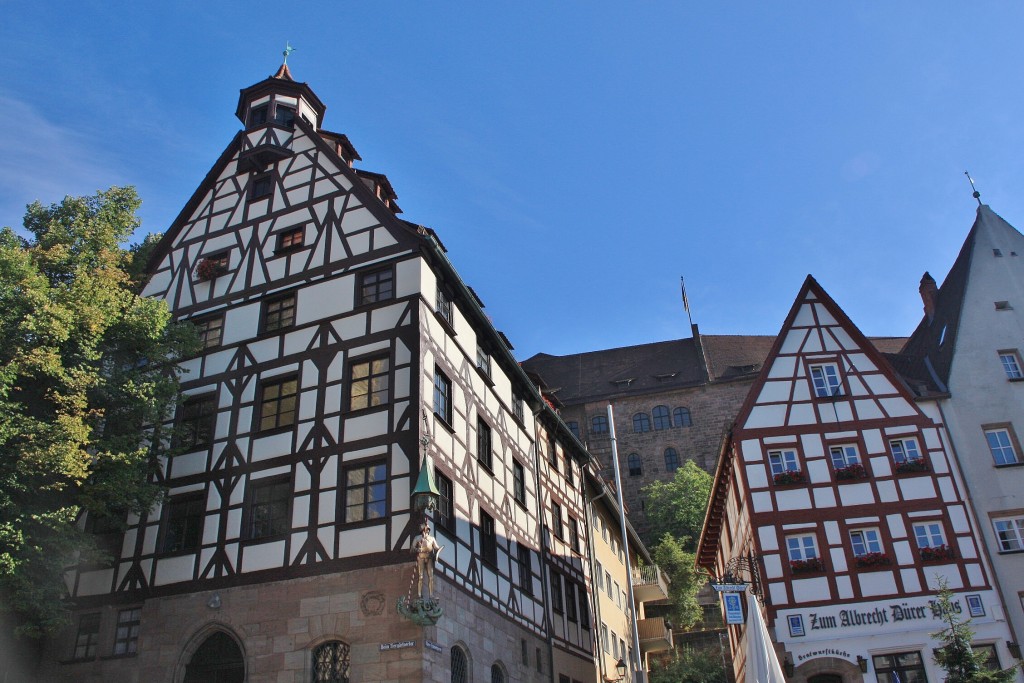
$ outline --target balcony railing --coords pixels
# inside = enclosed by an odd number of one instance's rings
[[[641,603],[668,598],[668,585],[670,581],[663,571],[656,565],[633,567],[632,574],[632,580],[635,598],[637,602]]]
[[[641,652],[655,652],[673,649],[673,633],[662,616],[638,620],[637,623]]]

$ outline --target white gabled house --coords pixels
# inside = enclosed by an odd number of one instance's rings
[[[929,635],[942,627],[932,608],[940,580],[954,591],[956,608],[973,619],[977,647],[988,648],[1003,667],[1013,664],[1006,647],[1009,632],[937,403],[927,385],[911,388],[812,277],[808,276],[723,447],[698,553],[698,564],[717,577],[736,573],[758,592],[775,649],[795,683],[859,683],[863,681],[941,681],[944,676],[932,660],[932,649],[939,644]],[[737,681],[746,673],[746,625],[729,627]]]

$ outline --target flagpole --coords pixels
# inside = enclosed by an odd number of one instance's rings
[[[691,328],[692,330],[693,325],[691,313],[689,304],[685,288],[685,282],[683,277],[681,275],[680,279],[681,285],[681,292],[682,300],[688,319]]]

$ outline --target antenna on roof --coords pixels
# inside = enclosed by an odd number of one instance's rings
[[[975,184],[968,171],[965,170],[965,174],[970,182],[973,192],[973,196],[978,202],[979,206],[983,205],[980,200],[980,192],[976,190]]]
[[[283,64],[287,66],[287,60],[290,55],[296,48],[290,46],[290,42],[286,40],[286,46],[283,52]]]

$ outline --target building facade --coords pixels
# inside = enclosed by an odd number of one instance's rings
[[[68,575],[74,619],[65,633],[49,641],[37,677],[54,681],[282,681],[588,682],[598,680],[594,593],[588,552],[592,527],[584,473],[592,458],[515,361],[506,337],[493,328],[475,294],[461,281],[433,230],[399,219],[395,193],[384,176],[353,167],[359,156],[346,136],[323,129],[325,105],[284,66],[275,75],[241,91],[236,113],[244,127],[228,145],[165,235],[150,262],[145,295],[165,300],[176,319],[196,325],[203,351],[182,365],[183,402],[172,422],[175,455],[163,461],[157,477],[169,494],[152,512],[127,518],[127,528],[103,518],[82,521],[111,550],[111,563],[79,567]],[[440,547],[431,576],[416,575],[413,548],[423,518],[410,502],[419,474],[431,472],[439,497],[428,528]],[[398,608],[422,596],[419,577],[444,614],[429,624],[413,623]],[[630,576],[616,567],[616,580],[625,585]]]
[[[698,564],[716,577],[732,575],[746,581],[758,595],[778,658],[792,668],[791,680],[797,683],[943,680],[930,652],[940,644],[931,634],[943,628],[934,600],[941,584],[952,590],[955,611],[972,619],[976,648],[989,650],[996,665],[1006,667],[1016,663],[1007,648],[1010,632],[960,476],[932,383],[907,383],[814,280],[808,277],[723,447],[698,553]],[[737,680],[742,680],[747,668],[748,618],[729,628]]]

